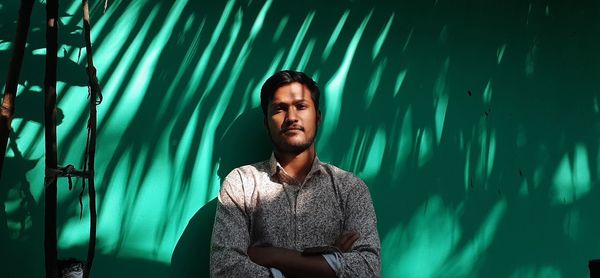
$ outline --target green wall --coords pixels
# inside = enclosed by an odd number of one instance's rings
[[[317,143],[320,159],[359,174],[369,186],[378,217],[384,277],[587,277],[587,260],[600,257],[600,182],[600,1],[490,1],[449,0],[372,2],[368,1],[190,1],[114,1],[103,11],[104,1],[92,1],[92,36],[104,100],[98,108],[99,117],[96,179],[98,195],[98,242],[93,273],[95,277],[119,277],[135,275],[146,277],[199,277],[207,274],[209,241],[220,178],[236,166],[268,158],[270,145],[262,126],[258,92],[264,79],[279,69],[300,69],[315,77],[324,92],[322,102],[324,120]],[[36,2],[16,106],[16,116],[0,188],[0,199],[6,213],[0,212],[0,267],[3,277],[40,277],[43,272],[43,123],[44,5]],[[61,1],[58,101],[59,113],[59,164],[81,166],[85,143],[87,80],[85,74],[80,1]],[[84,258],[87,245],[89,210],[84,197],[83,219],[79,219],[81,180],[69,191],[66,179],[59,181],[59,256]],[[0,5],[0,80],[4,83],[16,27],[18,1],[3,1]]]

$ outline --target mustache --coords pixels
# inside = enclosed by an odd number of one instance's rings
[[[304,131],[304,128],[300,125],[292,125],[284,127],[281,131],[281,133],[284,133],[290,130],[299,130]]]

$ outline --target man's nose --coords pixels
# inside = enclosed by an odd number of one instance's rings
[[[287,112],[286,119],[288,121],[296,122],[297,120],[297,113],[296,108],[292,107],[290,107]]]

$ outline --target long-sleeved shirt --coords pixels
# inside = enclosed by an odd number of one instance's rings
[[[336,239],[345,231],[356,231],[360,236],[349,252],[343,252],[339,258],[341,267],[336,274],[340,277],[380,277],[380,242],[376,226],[376,217],[368,189],[364,182],[353,174],[321,161],[315,157],[311,169],[302,183],[289,176],[277,161],[273,154],[269,160],[236,168],[223,181],[219,195],[212,237],[210,265],[212,277],[270,277],[271,273],[268,268],[256,264],[249,259],[247,252],[248,246],[274,246],[300,251],[309,247],[333,245]]]

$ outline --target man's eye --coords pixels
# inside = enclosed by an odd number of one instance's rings
[[[301,105],[297,105],[297,109],[298,109],[302,110],[307,108],[308,106],[304,104],[299,104]]]

